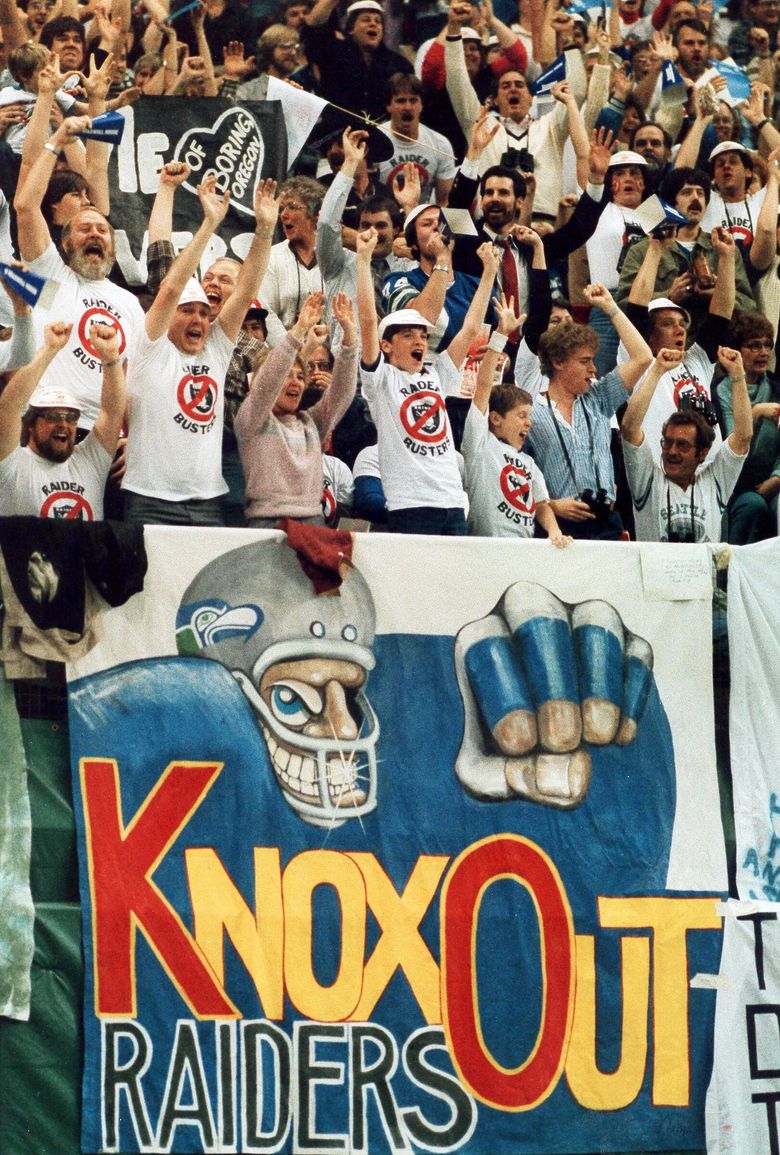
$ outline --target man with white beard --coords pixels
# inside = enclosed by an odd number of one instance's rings
[[[28,181],[14,201],[17,214],[20,255],[33,272],[60,284],[48,314],[73,325],[69,339],[48,368],[41,383],[43,388],[54,386],[69,393],[79,404],[79,427],[90,430],[99,412],[102,382],[101,360],[89,337],[92,322],[112,326],[119,334],[119,357],[126,366],[130,362],[144,323],[144,314],[135,296],[107,279],[115,261],[114,232],[106,218],[95,208],[84,208],[62,227],[61,256],[53,242],[40,206],[47,185]],[[58,155],[69,137],[78,133],[90,124],[88,117],[74,117],[64,121],[44,147],[53,171]],[[43,345],[43,320],[39,310],[34,310],[38,348]]]

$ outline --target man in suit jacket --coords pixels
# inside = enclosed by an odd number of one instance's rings
[[[501,165],[491,166],[477,179],[479,156],[490,138],[491,130],[483,115],[474,130],[466,157],[456,177],[449,199],[449,208],[468,208],[480,192],[482,217],[477,221],[477,237],[457,237],[454,253],[454,267],[459,272],[478,276],[481,265],[476,253],[479,245],[488,240],[508,249],[515,260],[515,284],[506,285],[506,257],[497,279],[499,288],[508,293],[517,287],[515,305],[518,313],[527,312],[530,253],[528,246],[516,243],[514,235],[526,189],[525,178],[514,169]],[[592,235],[604,205],[604,184],[610,153],[602,134],[593,132],[591,140],[588,183],[570,219],[563,227],[544,236],[543,243],[547,265],[564,259]]]

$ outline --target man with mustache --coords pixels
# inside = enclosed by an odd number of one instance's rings
[[[62,227],[61,254],[52,240],[41,206],[47,183],[28,181],[15,199],[20,255],[33,272],[60,284],[48,314],[72,325],[68,340],[46,370],[41,383],[43,387],[55,386],[69,393],[78,402],[80,430],[91,430],[99,413],[102,383],[101,359],[90,338],[90,328],[93,321],[116,328],[119,336],[119,356],[122,363],[131,364],[144,323],[144,315],[136,296],[110,281],[109,274],[115,262],[114,231],[106,218],[94,207],[84,208]],[[91,125],[88,117],[73,117],[65,120],[46,143],[44,153],[54,170],[57,158],[68,139]],[[38,348],[43,345],[43,313],[36,308],[33,319]]]
[[[687,217],[688,223],[678,229],[675,244],[663,250],[652,296],[668,298],[687,311],[690,317],[689,339],[695,340],[699,328],[708,314],[715,281],[704,276],[705,263],[713,278],[717,277],[719,256],[712,243],[710,234],[702,229],[701,222],[709,201],[710,185],[707,174],[700,170],[685,167],[673,170],[663,184],[662,195],[681,213]],[[616,299],[621,305],[627,298],[647,253],[649,238],[645,237],[628,248],[623,262]],[[738,250],[735,259],[735,311],[754,311],[756,307],[741,255]]]

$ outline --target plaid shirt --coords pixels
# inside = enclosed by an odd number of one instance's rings
[[[223,447],[229,449],[237,447],[233,429],[235,416],[248,391],[248,379],[252,372],[257,357],[263,345],[241,329],[228,369],[225,381],[224,424]],[[155,298],[165,276],[172,266],[176,255],[172,242],[165,240],[152,242],[149,246],[147,255],[148,291]]]

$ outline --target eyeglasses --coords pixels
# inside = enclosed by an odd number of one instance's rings
[[[771,350],[773,346],[773,342],[768,339],[758,339],[743,343],[743,348],[752,351]]]
[[[287,210],[292,212],[305,210],[305,206],[303,204],[296,202],[280,202],[279,209],[280,212]]]
[[[61,410],[53,410],[49,409],[39,415],[49,424],[55,425],[64,422],[70,425],[77,425],[79,416],[78,412]]]
[[[298,51],[300,48],[300,42],[282,42],[277,45],[277,48],[284,50],[293,50]]]
[[[329,371],[331,366],[329,361],[325,360],[311,360],[306,363],[308,369],[314,371]]]
[[[662,436],[660,440],[662,448],[668,450],[676,448],[684,452],[692,450],[696,448],[695,443],[682,439],[666,436]]]

